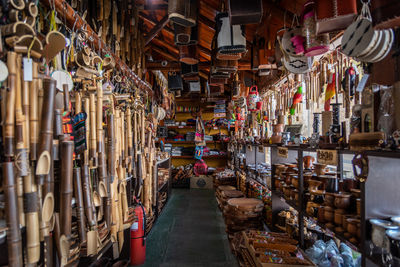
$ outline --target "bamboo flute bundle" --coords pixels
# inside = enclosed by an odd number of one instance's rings
[[[90,94],[89,92],[89,101],[90,105],[89,110],[90,110],[89,114],[90,120],[90,126],[89,130],[90,134],[89,143],[90,141],[89,158],[90,158],[92,162],[92,166],[96,166],[95,161],[97,157],[97,146],[96,125],[96,112],[95,99],[95,95],[92,91]]]

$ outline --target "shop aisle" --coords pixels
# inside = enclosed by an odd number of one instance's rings
[[[147,255],[145,264],[141,266],[150,267],[155,267],[159,266],[164,267],[212,267],[227,266],[234,267],[238,265],[234,256],[230,250],[229,243],[225,230],[225,226],[222,215],[217,206],[214,193],[214,190],[194,189],[174,189],[170,199],[162,214],[147,238]]]

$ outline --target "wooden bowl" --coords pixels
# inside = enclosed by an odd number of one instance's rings
[[[332,207],[326,206],[325,205],[324,212],[324,218],[327,222],[331,222],[334,221],[334,209]]]
[[[336,208],[341,209],[347,209],[349,207],[350,203],[350,196],[352,195],[343,193],[337,193],[339,194],[335,194],[335,199],[334,204]]]

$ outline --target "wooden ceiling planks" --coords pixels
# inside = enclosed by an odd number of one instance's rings
[[[239,63],[239,69],[250,71],[250,56],[251,44],[256,33],[269,39],[271,44],[274,45],[277,31],[285,26],[289,28],[292,23],[294,14],[300,15],[303,5],[308,0],[263,0],[264,15],[262,20],[263,24],[246,25],[246,35],[248,52],[244,56],[243,60]],[[203,66],[211,61],[211,46],[215,31],[215,16],[221,10],[222,5],[220,0],[199,0],[198,28],[199,36],[198,46],[199,60],[202,61],[202,76],[208,75],[209,67]],[[155,36],[149,43],[150,49],[154,60],[158,60],[179,61],[179,50],[174,43],[174,34],[172,22],[168,22]],[[155,32],[154,27],[168,14],[167,5],[168,1],[158,0],[140,0],[144,8],[139,14],[140,18],[143,22],[148,35]],[[149,65],[153,69],[160,65],[156,62],[151,65],[149,61]],[[265,17],[270,15],[270,19]]]

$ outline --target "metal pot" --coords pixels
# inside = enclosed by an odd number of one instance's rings
[[[387,229],[388,230],[399,230],[400,226],[396,225],[393,223],[389,221],[378,219],[371,219],[369,220],[372,225],[372,230],[371,237],[373,244],[377,247],[385,249],[390,250],[390,242],[386,234]]]

